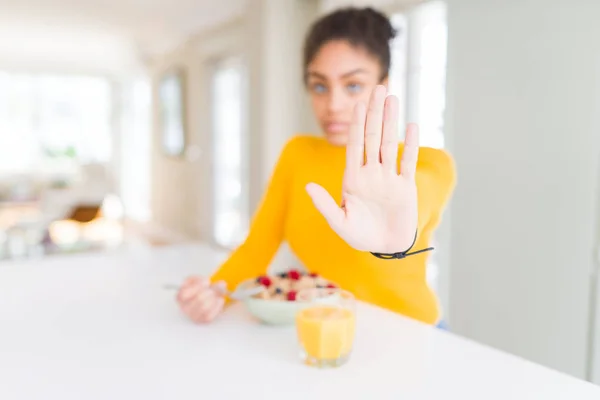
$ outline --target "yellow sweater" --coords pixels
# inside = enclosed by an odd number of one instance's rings
[[[398,260],[381,260],[369,253],[355,250],[345,243],[329,226],[314,206],[305,189],[306,183],[315,182],[322,186],[340,203],[345,162],[345,147],[332,146],[322,138],[306,136],[296,136],[287,143],[277,163],[266,193],[251,225],[248,237],[211,278],[212,282],[224,280],[231,289],[244,280],[264,273],[283,240],[287,241],[291,249],[309,271],[315,272],[332,281],[351,292],[359,299],[394,311],[430,324],[435,324],[439,317],[438,301],[426,282],[426,265],[428,252]],[[453,161],[447,153],[441,150],[424,147],[420,149],[416,175],[419,214],[418,237],[413,250],[417,250],[427,247],[432,233],[438,224],[443,210],[455,185],[455,171]],[[403,146],[400,144],[398,159],[400,163]]]

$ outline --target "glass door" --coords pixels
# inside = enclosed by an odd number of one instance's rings
[[[235,247],[243,241],[247,234],[249,222],[248,167],[248,148],[245,111],[246,107],[246,92],[245,69],[242,60],[237,57],[222,59],[215,63],[211,77],[212,135],[213,174],[212,178],[213,186],[213,239],[218,245],[229,248]]]

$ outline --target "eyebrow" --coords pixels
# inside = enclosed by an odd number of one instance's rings
[[[353,75],[361,73],[366,73],[367,71],[366,70],[362,68],[358,68],[358,69],[353,70],[343,74],[341,77],[346,78]],[[307,76],[312,76],[323,79],[323,80],[327,80],[326,76],[320,73],[312,71],[308,71]]]

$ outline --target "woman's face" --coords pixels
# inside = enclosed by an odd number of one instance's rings
[[[359,100],[367,104],[372,90],[379,84],[388,84],[380,81],[381,73],[381,68],[377,59],[362,49],[354,47],[344,40],[330,41],[323,45],[307,68],[307,86],[311,98],[313,110],[322,130],[331,144],[338,146],[346,145],[354,107]]]

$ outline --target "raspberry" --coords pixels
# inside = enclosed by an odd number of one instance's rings
[[[290,270],[288,273],[288,277],[292,280],[299,280],[301,276],[300,272],[296,270]]]
[[[294,291],[289,291],[291,292],[288,292],[287,296],[287,300],[291,301],[295,301],[296,299],[296,294],[298,294]]]
[[[271,279],[267,276],[262,276],[260,277],[259,278],[259,283],[267,288],[272,284]]]
[[[330,283],[326,286],[326,288],[330,288],[332,289],[337,287],[334,285],[335,284]]]

